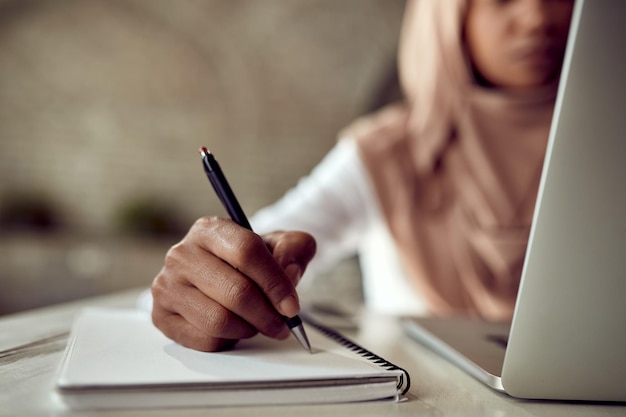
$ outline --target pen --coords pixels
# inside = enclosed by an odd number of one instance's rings
[[[217,195],[232,220],[241,226],[246,228],[252,231],[250,224],[220,167],[217,161],[213,155],[206,147],[202,147],[199,151],[201,155],[203,164],[203,168]],[[311,353],[311,348],[300,317],[297,315],[291,318],[285,317],[285,321],[294,337],[297,339],[304,349]]]

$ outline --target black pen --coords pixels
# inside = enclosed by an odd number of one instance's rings
[[[205,146],[199,149],[202,158],[204,170],[218,197],[231,218],[234,221],[241,226],[246,228],[252,231],[250,224],[220,167],[218,163],[212,154]],[[291,318],[285,317],[285,321],[292,333],[302,346],[306,350],[311,354],[311,348],[300,317],[297,315]]]

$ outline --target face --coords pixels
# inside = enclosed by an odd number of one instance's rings
[[[473,67],[477,77],[481,83],[492,87],[516,90],[527,90],[555,81],[559,76],[565,49],[573,5],[573,0],[470,0],[464,30],[466,47]]]

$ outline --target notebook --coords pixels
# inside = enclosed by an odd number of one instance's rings
[[[490,323],[469,319],[406,318],[403,323],[408,334],[442,355],[491,387],[516,397],[569,400],[626,401],[626,186],[626,120],[624,110],[626,99],[626,1],[602,0],[576,0],[570,33],[527,252],[512,324]]]
[[[232,350],[213,353],[201,352],[186,348],[165,337],[152,323],[148,314],[135,310],[87,308],[81,312],[74,322],[66,350],[57,375],[56,390],[64,402],[72,409],[119,409],[293,404],[335,403],[377,400],[399,400],[409,387],[410,381],[406,371],[359,346],[333,330],[302,316],[313,350],[312,354],[304,350],[294,338],[280,342],[260,335],[239,342]]]

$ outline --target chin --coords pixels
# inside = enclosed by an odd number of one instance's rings
[[[522,73],[519,73],[514,82],[511,82],[511,86],[515,89],[525,90],[544,86],[552,84],[558,79],[560,72],[553,69],[549,71],[526,71]]]

